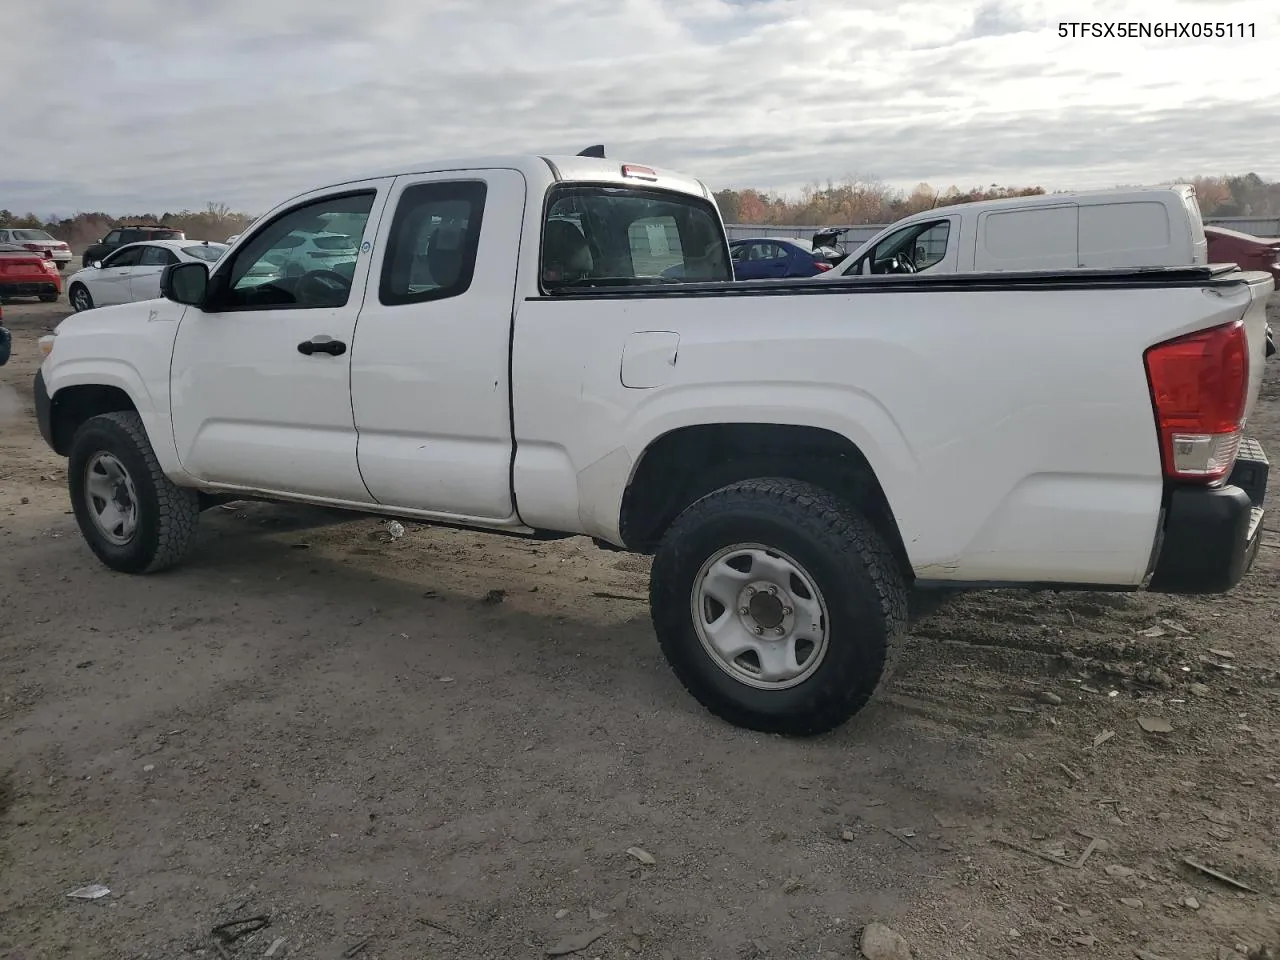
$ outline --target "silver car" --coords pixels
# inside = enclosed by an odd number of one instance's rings
[[[38,228],[0,228],[0,243],[11,243],[35,251],[48,251],[60,271],[64,270],[72,258],[72,253],[68,244],[55,238],[46,231]]]

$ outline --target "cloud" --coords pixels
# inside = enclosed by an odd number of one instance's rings
[[[1274,64],[1280,51],[1280,8],[1271,0],[984,0],[870,0],[848,5],[821,0],[445,0],[119,0],[101,3],[77,2],[0,9],[0,35],[22,37],[0,56],[5,138],[0,160],[0,208],[64,214],[80,210],[163,212],[219,200],[257,213],[293,192],[345,175],[470,154],[569,151],[603,141],[611,155],[682,169],[713,184],[789,190],[854,173],[904,185],[1040,184],[1052,189],[1157,181],[1190,174],[1247,171],[1280,180],[1280,124],[1276,123]],[[1058,21],[1205,22],[1255,23],[1255,37],[1242,39],[1062,39]]]

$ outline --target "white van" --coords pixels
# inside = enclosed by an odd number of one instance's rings
[[[865,274],[961,273],[1191,265],[1207,263],[1207,242],[1193,185],[1175,185],[1042,195],[973,202],[928,210],[899,220],[864,243],[838,265],[814,279]]]

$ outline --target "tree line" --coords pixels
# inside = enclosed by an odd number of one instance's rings
[[[995,185],[965,190],[952,186],[942,192],[923,182],[909,192],[892,188],[879,180],[850,178],[842,182],[805,188],[797,198],[753,189],[716,191],[714,195],[724,220],[730,223],[786,225],[835,225],[886,224],[921,211],[965,202],[1047,194],[1040,186],[1012,187]],[[1280,181],[1267,182],[1254,173],[1237,176],[1203,176],[1169,182],[1194,184],[1203,217],[1280,217]]]
[[[971,201],[1046,194],[1042,187],[990,187],[962,190],[953,186],[940,191],[923,182],[909,192],[893,188],[876,179],[849,178],[843,181],[807,187],[796,197],[754,189],[722,189],[714,194],[725,222],[781,225],[846,225],[891,223],[899,218],[928,209]],[[44,219],[30,213],[22,215],[0,208],[0,227],[40,227],[79,250],[96,241],[114,227],[124,223],[151,223],[181,229],[189,239],[219,241],[244,230],[255,216],[231,210],[227,204],[210,202],[203,211],[166,212],[159,216],[149,213],[116,216],[102,212],[79,213],[69,218]],[[1196,177],[1173,182],[1194,183],[1202,213],[1205,217],[1280,216],[1280,181],[1266,181],[1254,173],[1237,176]]]
[[[227,204],[210,202],[203,211],[166,212],[159,216],[151,212],[118,216],[102,212],[83,212],[67,218],[44,219],[32,214],[18,215],[6,209],[0,209],[0,227],[26,227],[43,229],[78,250],[95,242],[115,227],[124,224],[156,224],[182,231],[188,239],[197,240],[224,241],[231,235],[242,232],[254,219],[252,215],[231,210]]]

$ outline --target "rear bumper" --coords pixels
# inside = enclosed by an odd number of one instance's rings
[[[51,399],[46,387],[42,372],[38,369],[34,379],[33,389],[35,410],[39,430],[42,437],[50,448],[54,447],[51,419]]]
[[[52,280],[28,281],[13,282],[7,281],[0,282],[0,296],[36,296],[56,294],[60,294],[60,285]]]
[[[1237,463],[1226,483],[1218,488],[1179,486],[1171,490],[1165,513],[1161,543],[1148,589],[1158,593],[1201,594],[1226,592],[1238,584],[1252,566],[1260,544],[1269,466],[1265,453],[1255,439],[1242,442]]]

